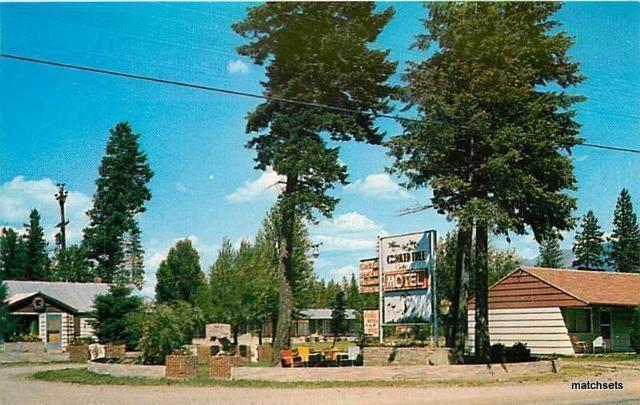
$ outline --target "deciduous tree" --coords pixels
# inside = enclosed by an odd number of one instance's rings
[[[155,290],[157,303],[169,303],[180,300],[193,304],[195,299],[195,294],[199,287],[204,284],[205,278],[200,266],[200,257],[189,239],[184,239],[177,242],[169,251],[166,259],[161,262],[156,274],[157,282]]]

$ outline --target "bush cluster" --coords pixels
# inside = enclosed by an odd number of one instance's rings
[[[513,363],[531,361],[531,353],[527,345],[519,342],[508,348],[504,345],[499,343],[491,346],[490,351],[490,359],[491,363]]]

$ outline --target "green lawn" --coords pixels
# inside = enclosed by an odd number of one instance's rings
[[[361,387],[440,387],[453,386],[457,387],[470,386],[484,386],[520,383],[535,383],[559,381],[564,381],[575,378],[595,377],[611,370],[611,367],[595,365],[582,365],[578,362],[564,362],[560,374],[547,374],[525,377],[509,378],[497,381],[367,381],[349,382],[345,381],[327,382],[323,381],[307,382],[238,381],[217,380],[209,379],[207,375],[207,367],[203,365],[198,367],[198,377],[186,380],[131,378],[133,377],[114,377],[95,374],[89,372],[85,369],[66,369],[36,372],[32,377],[37,380],[79,384],[100,385],[168,386],[237,387],[264,388],[338,388]]]

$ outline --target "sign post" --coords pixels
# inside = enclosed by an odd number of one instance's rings
[[[377,245],[379,266],[379,275],[378,279],[379,287],[379,308],[378,312],[379,316],[379,343],[382,344],[384,343],[384,323],[383,316],[384,312],[383,301],[383,280],[382,257],[381,239],[382,238],[378,237]]]

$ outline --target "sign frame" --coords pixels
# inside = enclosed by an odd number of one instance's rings
[[[438,328],[439,322],[438,318],[437,291],[436,254],[437,256],[437,232],[433,229],[420,232],[413,232],[396,235],[386,236],[378,236],[377,243],[377,249],[379,264],[379,313],[380,317],[379,332],[379,342],[384,344],[384,326],[387,325],[384,321],[384,281],[385,267],[383,264],[383,253],[382,244],[384,239],[395,238],[413,235],[428,235],[428,246],[430,253],[424,270],[428,279],[428,288],[431,293],[431,321],[434,341],[436,347],[439,347],[439,333]],[[408,323],[404,324],[398,323],[387,324],[396,326],[411,325],[424,325],[424,323]],[[412,270],[411,268],[406,270]]]

